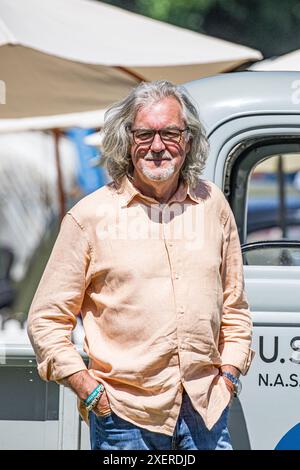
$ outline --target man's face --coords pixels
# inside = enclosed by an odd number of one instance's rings
[[[181,168],[190,149],[190,143],[187,139],[187,132],[181,134],[181,138],[179,142],[169,140],[163,141],[158,133],[156,133],[152,143],[139,142],[135,133],[135,139],[137,142],[133,141],[131,148],[131,156],[134,168],[134,175],[143,181],[165,181],[171,178],[174,182],[174,177],[178,177]],[[170,97],[144,107],[137,112],[132,128],[133,132],[140,129],[148,130],[173,129],[181,130],[186,128],[186,124],[184,120],[181,106],[175,98]]]

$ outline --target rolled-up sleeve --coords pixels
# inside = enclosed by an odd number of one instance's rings
[[[251,316],[245,290],[242,256],[240,242],[237,228],[233,213],[227,201],[226,202],[226,213],[225,220],[223,224],[223,239],[222,262],[221,270],[223,290],[223,310],[219,342],[219,349],[221,356],[222,364],[229,364],[238,368],[244,376],[247,372],[255,352],[250,348],[252,336],[252,323]]]
[[[71,340],[71,333],[77,322],[76,318],[80,312],[82,303],[91,272],[91,249],[85,231],[75,219],[71,213],[67,213],[62,222],[60,230],[48,262],[29,310],[27,331],[37,358],[38,370],[40,377],[45,380],[52,380],[57,381],[86,368],[83,360]]]

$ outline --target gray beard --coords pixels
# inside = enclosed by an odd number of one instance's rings
[[[163,169],[158,173],[159,172],[152,171],[146,168],[142,168],[142,172],[144,176],[145,176],[149,179],[155,181],[165,181],[169,179],[174,173],[174,166],[170,166],[169,168]]]

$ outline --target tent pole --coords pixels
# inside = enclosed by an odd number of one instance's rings
[[[60,156],[59,145],[59,141],[61,133],[62,132],[58,129],[53,129],[52,131],[53,133],[55,145],[55,157],[56,161],[57,181],[57,186],[59,201],[59,216],[60,222],[61,222],[65,214],[65,196],[63,184],[63,180],[61,166]]]

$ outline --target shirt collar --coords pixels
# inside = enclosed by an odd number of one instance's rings
[[[128,207],[129,205],[135,198],[144,200],[146,202],[153,204],[159,204],[158,201],[151,197],[145,195],[140,192],[133,184],[129,177],[124,176],[121,182],[117,191],[121,198],[121,207]],[[188,183],[181,181],[176,191],[168,202],[169,205],[172,202],[184,202],[188,196],[193,202],[199,203],[200,198],[193,189],[189,187]]]

